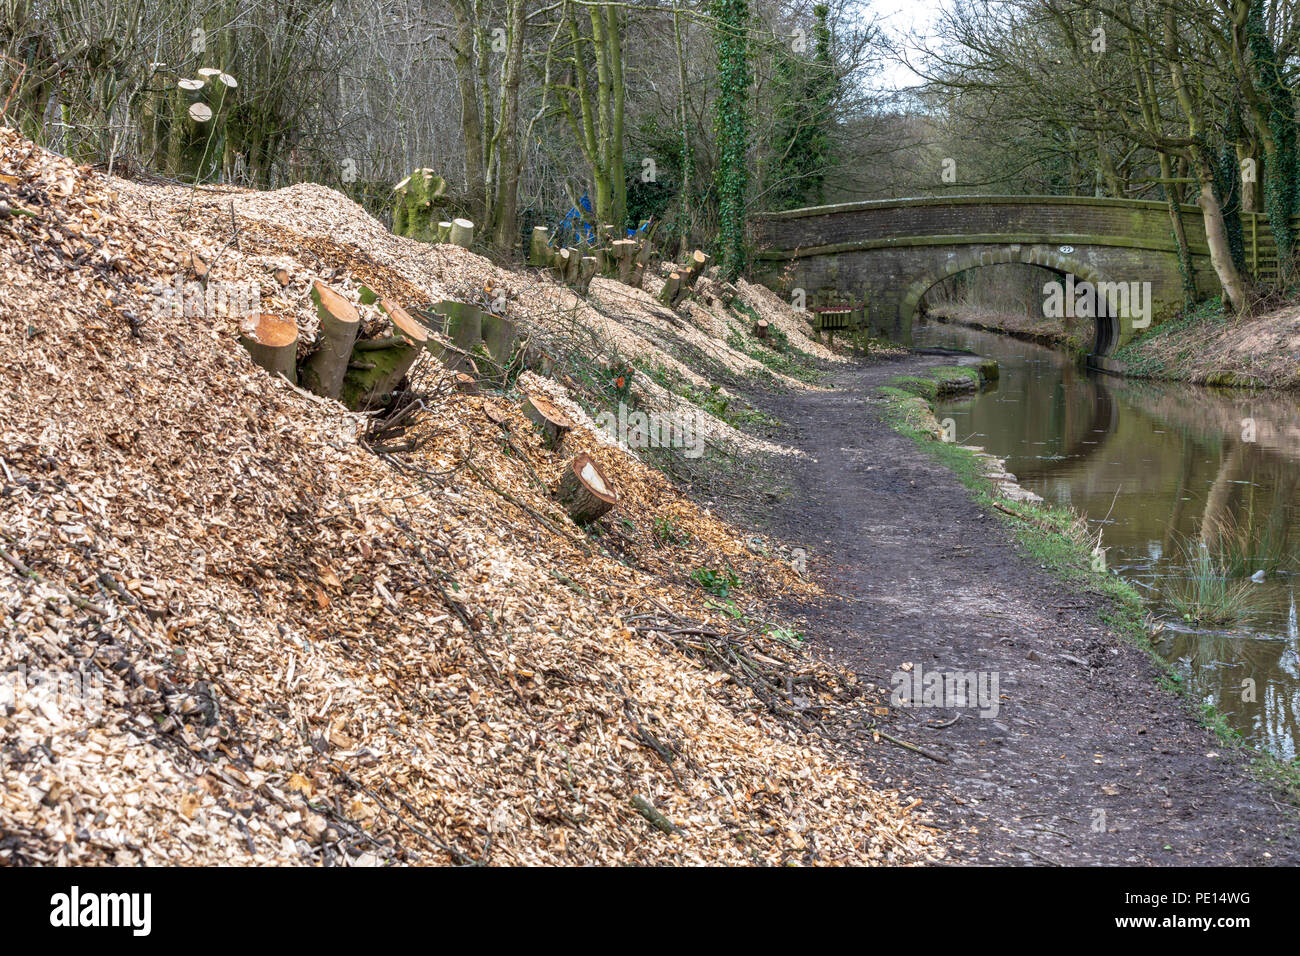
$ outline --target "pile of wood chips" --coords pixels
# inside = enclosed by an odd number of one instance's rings
[[[0,492],[0,864],[301,864],[814,863],[917,862],[940,852],[920,821],[817,743],[807,727],[853,689],[763,628],[747,636],[688,580],[692,568],[731,566],[743,582],[742,605],[806,585],[779,556],[756,554],[734,530],[677,494],[660,475],[582,426],[567,436],[562,454],[545,451],[512,397],[463,395],[446,388],[415,424],[416,451],[380,458],[361,444],[365,418],[267,376],[237,345],[238,317],[160,309],[160,291],[187,279],[191,250],[203,254],[214,281],[260,283],[264,303],[311,324],[308,279],[360,283],[405,301],[466,293],[492,277],[539,313],[573,294],[459,250],[395,238],[343,197],[317,186],[237,196],[128,184],[88,171],[0,129]],[[547,490],[566,460],[586,449],[618,485],[621,501],[595,535],[573,526]],[[773,680],[757,694],[740,672],[696,654],[701,643],[782,674],[789,696]],[[672,544],[653,531],[662,516],[684,535]],[[503,426],[484,415],[487,401],[506,413]],[[713,637],[681,639],[691,625]]]

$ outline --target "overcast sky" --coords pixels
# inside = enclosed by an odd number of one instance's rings
[[[930,34],[933,23],[945,0],[873,0],[871,11],[893,42],[901,42],[909,35],[915,33],[924,36]],[[878,84],[883,89],[914,86],[921,81],[906,66],[891,60],[886,62]]]

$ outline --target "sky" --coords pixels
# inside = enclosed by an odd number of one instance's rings
[[[925,36],[930,33],[930,28],[946,0],[873,0],[871,7],[872,13],[892,40],[902,42],[911,32]],[[904,88],[917,85],[921,80],[902,63],[891,60],[884,64],[884,69],[875,84],[882,89]]]

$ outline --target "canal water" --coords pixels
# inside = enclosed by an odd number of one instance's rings
[[[1295,759],[1300,748],[1300,623],[1296,617],[1300,579],[1300,401],[1296,397],[1127,380],[1079,368],[1053,350],[1003,336],[930,321],[916,326],[914,344],[965,348],[1001,363],[997,386],[977,396],[939,405],[936,417],[955,420],[958,442],[979,445],[1003,459],[1022,485],[1052,503],[1071,506],[1101,535],[1107,566],[1135,585],[1164,629],[1154,638],[1156,649],[1177,667],[1196,696],[1216,707],[1243,737],[1285,759]]]

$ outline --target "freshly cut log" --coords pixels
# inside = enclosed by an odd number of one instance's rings
[[[564,435],[573,428],[574,424],[558,406],[541,396],[529,395],[526,399],[523,410],[527,416],[540,430],[544,447],[553,450],[557,449],[563,441]]]
[[[474,223],[468,219],[458,218],[451,221],[448,241],[452,244],[468,249],[472,243],[474,232]]]
[[[755,337],[759,339],[768,339],[769,323],[765,320],[760,319],[755,323],[754,330]]]
[[[693,286],[698,278],[703,274],[712,258],[700,250],[696,249],[690,258],[684,280],[684,284],[689,287]]]
[[[682,288],[682,275],[674,270],[666,279],[659,295],[659,301],[671,308],[675,306],[678,300],[679,293]]]
[[[616,490],[593,459],[587,453],[581,453],[568,463],[561,475],[556,494],[558,500],[575,523],[579,525],[589,524],[608,512],[618,501]]]
[[[355,306],[341,295],[318,280],[312,280],[311,298],[320,320],[320,327],[317,340],[319,347],[307,360],[303,367],[302,382],[309,391],[327,398],[338,398],[360,326],[359,315]]]
[[[428,333],[425,327],[408,313],[399,303],[384,297],[380,302],[380,307],[388,317],[392,325],[392,333],[404,337],[414,348],[421,349],[426,348],[428,341]]]
[[[544,226],[538,226],[533,229],[531,236],[529,256],[529,264],[536,267],[544,267],[550,265],[551,251],[549,243],[549,229]]]
[[[252,358],[254,362],[272,375],[279,375],[296,384],[296,357],[298,334],[296,322],[291,318],[286,318],[266,313],[262,313],[246,325],[242,325],[240,341]]]

